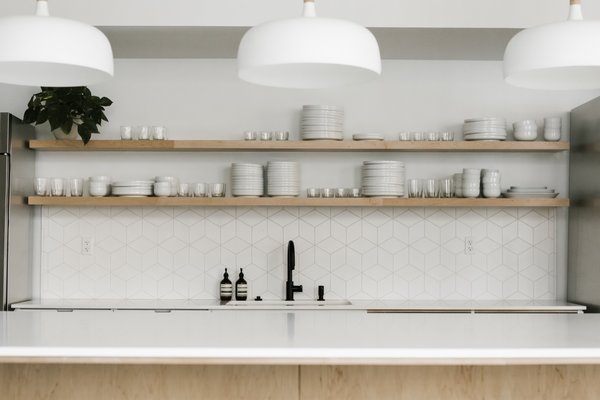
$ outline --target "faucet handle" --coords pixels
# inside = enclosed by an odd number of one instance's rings
[[[303,292],[303,286],[301,285],[293,285],[292,289],[294,293],[295,292]]]

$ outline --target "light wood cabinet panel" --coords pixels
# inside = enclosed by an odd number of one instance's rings
[[[118,400],[199,399],[222,400],[289,400],[428,400],[433,399],[456,400],[565,400],[569,399],[586,400],[597,399],[600,392],[600,366],[573,365],[569,366],[421,366],[414,367],[372,366],[213,366],[185,365],[132,365],[0,364],[0,399],[21,400],[96,400],[105,399]]]
[[[600,366],[490,366],[400,367],[364,366],[348,367],[325,366],[321,367],[301,367],[301,399],[322,400],[392,400],[429,400],[433,399],[456,400],[513,400],[518,399],[537,400],[598,399],[600,391]]]
[[[0,366],[0,399],[21,400],[98,400],[102,399],[119,400],[167,400],[199,399],[222,400],[278,400],[283,399],[298,400],[298,366],[191,366],[171,365],[158,366],[148,365],[79,365],[51,364],[37,365],[5,364]]]

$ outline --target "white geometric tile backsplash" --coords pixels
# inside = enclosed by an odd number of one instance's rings
[[[445,300],[556,299],[556,256],[555,209],[527,209],[341,208],[152,208],[132,207],[66,208],[44,207],[42,213],[42,242],[41,297],[51,299],[209,299],[218,297],[218,284],[227,266],[234,281],[241,266],[249,285],[249,296],[277,299],[283,298],[285,275],[285,248],[288,240],[294,240],[297,254],[294,282],[305,287],[295,298],[315,298],[317,285],[325,285],[326,297],[354,299]],[[94,241],[93,255],[81,255],[81,237],[91,237]],[[465,240],[468,236],[474,240],[474,255],[465,255]]]

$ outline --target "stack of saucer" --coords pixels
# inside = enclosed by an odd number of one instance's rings
[[[509,198],[553,198],[557,197],[560,193],[556,193],[554,189],[549,189],[546,187],[526,187],[510,186],[512,187],[502,194],[503,196]]]
[[[364,161],[362,168],[362,194],[367,197],[399,197],[404,196],[405,168],[404,163],[397,161]]]
[[[344,112],[343,107],[338,106],[320,105],[304,105],[301,118],[301,138],[304,140],[343,140],[344,120]]]
[[[287,161],[269,161],[267,167],[267,195],[275,197],[293,197],[298,196],[300,192],[299,171],[299,165],[297,162]]]
[[[354,134],[353,136],[353,140],[357,141],[370,140],[376,140],[383,141],[385,137],[381,134],[373,133],[360,133],[358,134]]]
[[[263,166],[259,164],[241,163],[231,163],[232,196],[237,197],[258,197],[263,195],[264,193]]]
[[[464,139],[469,141],[474,140],[506,140],[507,136],[505,119],[496,117],[485,117],[481,118],[465,119],[463,129]]]
[[[149,196],[153,195],[153,189],[154,181],[138,180],[140,181],[124,181],[112,183],[112,195],[117,196],[138,197],[142,197]]]

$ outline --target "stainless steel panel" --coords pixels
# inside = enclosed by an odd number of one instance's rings
[[[33,264],[32,243],[33,208],[26,204],[26,197],[32,193],[33,179],[35,168],[35,153],[27,148],[27,141],[35,137],[35,132],[32,126],[22,123],[19,119],[3,112],[0,116],[0,137],[10,139],[2,145],[11,153],[6,155],[4,164],[6,178],[0,184],[0,195],[3,208],[3,220],[0,226],[4,233],[1,242],[4,248],[1,268],[4,282],[1,302],[2,309],[6,310],[11,303],[32,299]]]
[[[6,309],[7,296],[8,272],[7,266],[8,252],[8,226],[9,196],[9,188],[8,184],[9,180],[9,156],[2,154],[0,157],[0,236],[1,234],[0,243],[0,304],[2,307],[2,311]],[[1,129],[0,134],[2,134]]]
[[[590,312],[600,312],[600,97],[573,110],[571,114],[571,135],[570,174],[570,195],[573,204],[569,210],[569,232],[567,297],[569,301],[587,305]]]

